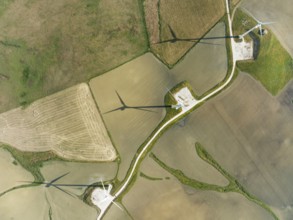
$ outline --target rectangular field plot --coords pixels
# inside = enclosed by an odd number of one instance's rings
[[[87,161],[113,161],[116,157],[116,152],[107,133],[107,131],[100,116],[87,84],[80,84],[63,91],[36,101],[25,109],[19,108],[0,114],[0,141],[10,145],[22,151],[47,151],[51,150],[64,159]]]
[[[161,63],[151,54],[148,53],[134,60],[101,76],[95,78],[90,81],[90,85],[99,108],[103,115],[106,125],[110,132],[121,158],[118,177],[119,179],[123,178],[127,170],[134,155],[138,148],[152,132],[165,115],[165,108],[157,108],[144,110],[127,108],[123,110],[111,111],[122,106],[118,96],[115,91],[119,94],[126,105],[133,106],[151,106],[164,104],[164,97],[168,90],[173,84],[167,68]]]

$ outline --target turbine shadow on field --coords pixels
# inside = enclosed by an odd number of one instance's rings
[[[62,184],[54,183],[56,182],[60,179],[69,174],[69,172],[66,173],[61,175],[57,177],[49,182],[43,182],[45,181],[40,182],[36,182],[22,181],[23,182],[28,182],[32,184],[43,185],[47,188],[51,187],[51,186],[68,195],[75,198],[76,196],[76,195],[68,191],[61,188],[62,187],[99,187],[103,185],[99,184],[67,184],[69,183]]]
[[[172,26],[168,25],[170,32],[172,36],[172,39],[164,40],[153,44],[157,44],[169,43],[184,42],[196,42],[206,44],[217,45],[222,45],[220,44],[212,43],[202,42],[199,41],[203,40],[209,40],[222,39],[239,38],[239,36],[221,36],[209,37],[191,38],[179,38],[171,27]]]
[[[120,111],[124,111],[126,109],[133,109],[137,110],[146,111],[150,112],[157,113],[157,112],[150,110],[147,109],[165,108],[170,108],[173,106],[169,105],[160,105],[144,106],[130,106],[125,103],[117,91],[115,89],[115,91],[122,106],[108,111],[102,114],[106,114],[120,110]]]

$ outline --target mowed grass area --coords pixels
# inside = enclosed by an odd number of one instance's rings
[[[45,0],[32,1],[28,0],[20,0],[10,1],[6,0],[0,2],[0,27],[2,31],[0,38],[0,87],[0,113],[20,105],[24,105],[42,97],[72,86],[80,82],[84,82],[138,56],[146,51],[148,47],[146,32],[144,25],[141,1],[131,0],[108,1],[104,0],[54,0],[49,2]]]
[[[159,38],[157,42],[173,39],[169,26],[170,26],[178,38],[199,38],[203,36],[218,22],[225,12],[225,4],[223,0],[201,0],[197,1],[189,0],[183,0],[179,1],[173,0],[160,0],[157,7],[154,7],[153,10],[158,10],[159,18]],[[173,43],[170,42],[158,44],[151,42],[151,50],[165,63],[171,67],[177,63],[189,50],[196,42],[192,42],[182,41]],[[156,34],[155,30],[148,28],[149,36],[153,36],[154,32]],[[152,19],[146,19],[147,24],[155,21]],[[154,11],[150,13],[156,14]]]
[[[6,143],[22,151],[35,152],[39,152],[52,151],[62,158],[70,160],[85,161],[111,161],[115,160],[117,156],[104,124],[93,99],[89,88],[87,84],[83,83],[65,90],[38,100],[25,109],[19,108],[0,114],[0,142]]]
[[[254,31],[254,33],[260,41],[260,48],[259,53],[256,60],[250,61],[242,61],[237,63],[238,68],[243,71],[250,73],[254,78],[261,82],[266,89],[273,95],[277,95],[291,79],[293,75],[293,62],[292,58],[288,52],[284,49],[278,40],[270,30],[266,27],[263,27],[268,30],[268,34],[261,37],[258,34],[258,29]],[[237,9],[234,19],[233,23],[233,27],[235,35],[243,33],[250,28],[256,25],[256,22],[242,11]],[[251,40],[248,36],[245,40]]]

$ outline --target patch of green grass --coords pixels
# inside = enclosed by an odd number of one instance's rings
[[[20,165],[34,176],[34,181],[36,182],[40,182],[44,181],[44,178],[39,169],[43,166],[43,162],[50,160],[63,160],[57,156],[52,152],[51,151],[45,152],[23,152],[16,149],[7,145],[1,144],[0,143],[0,148],[2,148],[6,150],[12,155],[14,159],[13,164],[16,165],[20,164]],[[38,186],[39,184],[33,182],[33,183],[24,184],[13,187],[5,191],[0,193],[0,197],[12,191],[23,188],[30,187]]]
[[[0,3],[0,17],[1,17],[10,4],[14,2],[14,0],[1,0]]]
[[[163,180],[163,178],[153,177],[150,176],[145,174],[146,173],[140,172],[140,176],[146,179],[154,181],[161,180]]]
[[[253,76],[256,79],[261,82],[264,87],[273,95],[277,95],[285,86],[293,76],[293,61],[290,55],[282,46],[278,40],[273,34],[272,32],[265,27],[269,33],[259,38],[258,29],[254,31],[254,32],[260,43],[260,49],[256,60],[250,61],[242,61],[237,63],[238,68],[242,71],[247,72]],[[243,33],[248,29],[254,26],[256,23],[253,19],[238,9],[234,17],[233,26],[236,35]],[[247,35],[245,39],[251,41],[252,39]]]
[[[237,179],[230,174],[224,169],[220,165],[203,147],[200,143],[196,143],[195,146],[196,151],[199,157],[219,171],[230,183],[226,186],[220,186],[206,183],[190,178],[184,174],[181,170],[175,169],[170,167],[160,160],[155,154],[151,153],[150,156],[156,162],[163,168],[179,180],[183,184],[190,186],[196,189],[203,190],[210,190],[220,192],[235,192],[240,194],[244,196],[249,200],[253,202],[261,207],[267,211],[273,216],[275,220],[278,220],[278,218],[268,205],[248,192],[237,180]]]
[[[33,49],[28,47],[26,43],[20,40],[9,39],[4,41],[0,44],[0,64],[1,70],[5,75],[9,76],[9,80],[2,81],[0,91],[3,96],[4,93],[5,97],[4,102],[0,109],[0,113],[2,111],[8,110],[7,105],[15,107],[19,105],[25,106],[33,101],[46,95],[46,93],[43,89],[44,81],[44,75],[50,66],[51,64],[55,62],[54,57],[56,53],[56,45],[52,43],[50,49],[41,51]],[[6,102],[8,103],[6,106]]]
[[[60,158],[57,155],[50,151],[44,152],[24,152],[16,149],[7,145],[2,144],[0,147],[10,152],[17,162],[19,164],[33,175],[36,182],[39,182],[44,181],[44,178],[40,171],[40,169],[42,166],[44,162],[51,160],[64,160]]]
[[[1,80],[0,93],[1,106],[0,113],[21,105],[25,106],[38,99],[82,82],[87,82],[92,78],[102,74],[123,64],[145,53],[148,49],[147,34],[145,28],[141,1],[133,0],[116,1],[100,0],[88,0],[71,2],[67,0],[54,1],[47,5],[35,0],[27,0],[18,3],[18,7],[11,9],[6,5],[14,0],[0,0],[0,15],[4,9],[10,12],[8,16],[0,20],[0,26],[4,27],[2,31],[3,35],[0,39],[0,74],[9,76],[10,80]],[[37,13],[30,14],[37,9]],[[25,96],[19,95],[26,92]]]

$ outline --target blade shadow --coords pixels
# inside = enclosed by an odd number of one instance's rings
[[[158,112],[150,110],[148,109],[161,108],[169,108],[173,106],[169,105],[162,105],[146,106],[129,106],[124,102],[122,98],[116,90],[115,91],[116,93],[120,102],[122,105],[122,106],[108,111],[103,113],[104,114],[113,113],[111,112],[120,111],[118,110],[123,111],[127,109],[132,109],[144,111],[156,113],[158,113]]]
[[[53,183],[57,181],[70,173],[69,171],[68,173],[66,173],[54,179],[48,183],[47,182],[46,187],[51,187],[49,186],[53,185]]]
[[[75,196],[69,192],[63,189],[56,185],[52,184],[50,185],[57,189],[63,192],[64,193],[65,193],[70,196],[74,198],[75,198]]]
[[[155,44],[173,43],[180,42],[196,42],[208,44],[210,43],[200,42],[198,41],[205,40],[209,40],[222,39],[239,38],[239,36],[223,36],[209,37],[191,38],[181,38],[177,37],[176,33],[175,32],[171,27],[168,23],[168,25],[169,29],[172,36],[172,39],[165,40],[154,43]],[[216,43],[215,45],[217,45]]]

